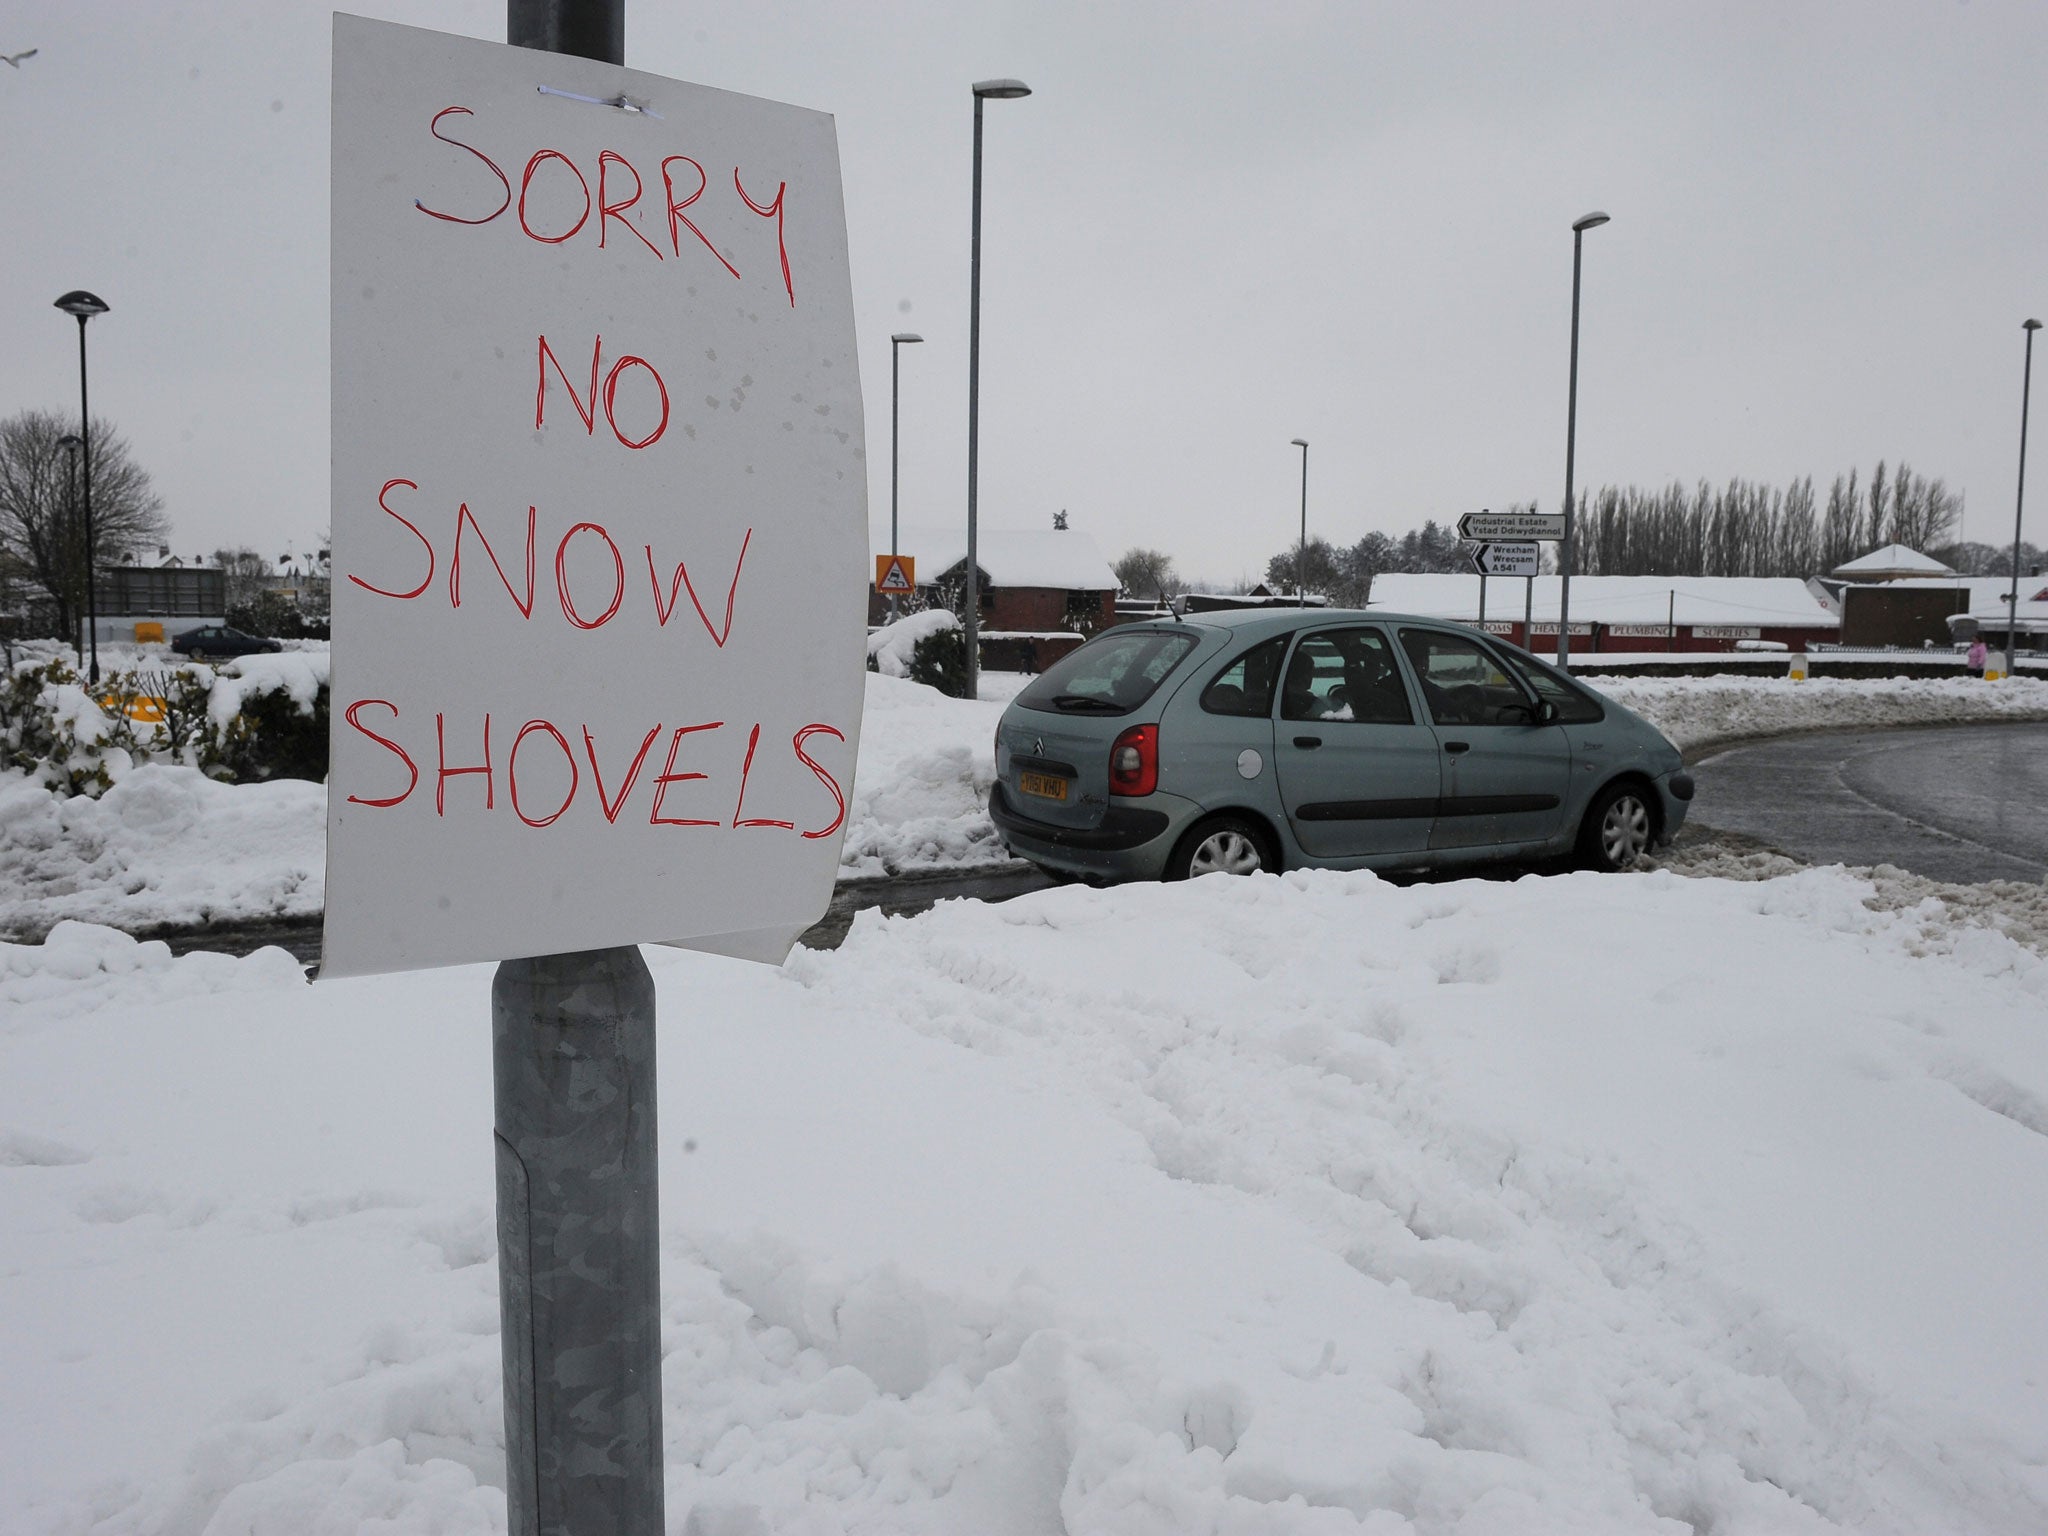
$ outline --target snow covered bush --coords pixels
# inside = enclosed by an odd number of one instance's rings
[[[38,658],[18,663],[0,681],[0,768],[18,768],[60,795],[100,796],[137,764],[149,762],[196,768],[217,779],[244,784],[281,777],[324,780],[327,766],[328,698],[326,652],[298,652],[241,659],[218,672],[198,664],[107,671],[98,685],[88,686],[69,657]]]
[[[10,670],[0,691],[0,767],[21,768],[60,793],[97,795],[112,786],[113,766],[126,767],[124,759],[110,763],[109,752],[123,750],[109,741],[111,722],[88,694],[77,672],[66,659],[21,662]]]
[[[869,669],[891,677],[904,678],[933,687],[953,698],[966,696],[965,652],[960,621],[950,610],[929,608],[875,629],[868,637]]]

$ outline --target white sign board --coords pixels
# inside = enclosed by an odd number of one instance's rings
[[[1540,552],[1538,544],[1530,541],[1514,542],[1496,542],[1480,541],[1468,547],[1468,556],[1474,569],[1483,576],[1528,577],[1540,574]]]
[[[852,783],[863,694],[866,525],[863,423],[834,122],[825,115],[587,61],[337,15],[334,40],[332,283],[334,631],[324,975],[345,975],[661,941],[775,961],[828,904]]]
[[[1561,541],[1564,536],[1564,518],[1561,514],[1500,513],[1482,512],[1461,515],[1458,525],[1459,538],[1466,540],[1522,540]]]

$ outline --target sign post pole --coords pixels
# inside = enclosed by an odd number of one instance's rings
[[[637,945],[502,961],[491,989],[508,1528],[512,1536],[591,1529],[651,1536],[664,1530],[654,984]],[[624,65],[624,0],[507,0],[508,43]]]

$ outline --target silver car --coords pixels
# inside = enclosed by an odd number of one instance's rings
[[[1378,612],[1267,608],[1113,627],[1060,660],[1015,697],[998,724],[990,815],[1012,853],[1058,874],[1100,881],[1310,867],[1418,870],[1576,854],[1595,868],[1623,869],[1680,828],[1694,790],[1676,747],[1649,723],[1514,647],[1445,621]]]

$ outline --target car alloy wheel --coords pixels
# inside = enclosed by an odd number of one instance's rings
[[[1651,820],[1648,808],[1640,795],[1631,790],[1623,790],[1608,799],[1598,825],[1599,854],[1602,865],[1612,871],[1630,869],[1649,848],[1651,839]]]
[[[1276,868],[1275,862],[1266,850],[1266,841],[1252,825],[1238,817],[1211,822],[1192,831],[1184,843],[1175,871],[1182,879],[1215,873],[1248,875]]]

